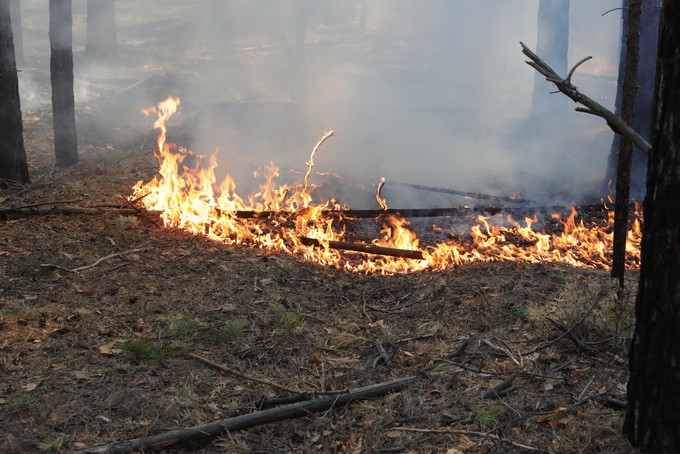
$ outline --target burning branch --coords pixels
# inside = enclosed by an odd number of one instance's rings
[[[385,198],[381,197],[381,191],[385,183],[385,178],[383,177],[382,176],[378,185],[376,196],[376,198],[379,204],[385,211],[389,210],[389,206],[387,205],[386,200]]]
[[[325,243],[331,249],[352,251],[380,255],[419,260],[424,260],[423,252],[416,250],[411,250],[392,248],[362,243],[355,243],[339,241],[329,241],[326,243],[313,238],[303,237],[299,237],[300,240],[303,245],[322,247]]]
[[[304,178],[304,183],[302,192],[303,196],[308,195],[307,191],[308,183],[308,179],[310,175],[313,165],[313,159],[315,154],[322,144],[330,137],[334,134],[334,130],[329,130],[331,131],[325,132],[323,136],[318,142],[312,151],[310,157],[309,161],[306,163],[307,167],[307,171]],[[305,200],[305,208],[308,202]]]
[[[570,71],[566,78],[562,78],[556,74],[554,70],[537,55],[528,48],[524,43],[520,42],[523,54],[527,56],[531,61],[527,61],[526,63],[540,73],[545,76],[547,81],[554,83],[558,90],[577,103],[586,107],[577,107],[576,111],[590,114],[603,118],[614,132],[619,134],[629,140],[642,151],[646,154],[649,154],[651,150],[651,145],[623,120],[605,107],[583,94],[571,83],[571,78],[576,68],[592,57],[585,58],[579,61]]]

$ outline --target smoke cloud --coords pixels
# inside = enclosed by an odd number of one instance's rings
[[[182,98],[181,114],[170,125],[170,139],[206,155],[218,150],[221,171],[231,173],[240,193],[252,188],[251,177],[257,166],[273,162],[281,167],[282,178],[299,180],[301,175],[288,173],[288,168],[303,171],[312,147],[327,129],[336,131],[315,156],[315,170],[336,172],[346,177],[339,189],[363,185],[369,189],[347,201],[353,206],[374,206],[372,187],[384,176],[388,181],[383,192],[392,206],[451,206],[465,201],[445,196],[390,187],[390,181],[509,195],[515,191],[530,199],[544,201],[556,198],[579,201],[604,177],[612,134],[602,120],[572,111],[556,117],[550,128],[538,130],[530,121],[534,71],[526,65],[518,41],[536,49],[538,0],[475,1],[427,0],[195,0],[116,1],[118,62],[89,62],[86,56],[86,0],[73,0],[74,47],[79,134],[106,134],[105,127],[129,125],[141,134],[150,125],[138,112],[172,93]],[[620,0],[571,0],[569,51],[569,65],[588,55],[594,56],[572,79],[584,93],[613,109],[620,42],[620,12],[601,14],[620,5]],[[49,53],[47,4],[41,0],[26,0],[22,2],[25,66],[20,76],[23,109],[42,109],[49,100]],[[544,83],[545,96],[551,96],[552,84]],[[96,106],[88,118],[82,107]]]

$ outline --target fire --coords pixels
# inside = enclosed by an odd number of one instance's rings
[[[336,201],[313,202],[314,185],[309,183],[314,157],[320,147],[334,132],[326,132],[313,149],[302,184],[277,185],[278,169],[272,162],[258,175],[265,178],[258,192],[243,198],[237,194],[235,181],[228,175],[218,185],[215,173],[217,162],[215,155],[207,157],[167,142],[167,122],[180,106],[180,99],[170,97],[144,113],[158,115],[153,127],[160,130],[155,155],[159,164],[158,175],[148,182],[138,181],[129,200],[134,200],[148,210],[159,212],[165,225],[201,235],[222,243],[247,245],[278,253],[292,254],[317,263],[354,272],[373,273],[403,273],[430,269],[443,270],[458,264],[480,261],[505,261],[562,263],[581,268],[605,268],[609,267],[612,238],[613,215],[598,225],[586,226],[574,208],[566,219],[553,214],[558,233],[551,234],[534,230],[537,218],[525,218],[521,223],[512,218],[479,216],[467,236],[458,235],[438,244],[421,248],[420,241],[405,219],[388,214],[381,231],[382,237],[367,244],[345,243],[345,232],[336,217],[328,216],[329,212],[343,209]],[[640,266],[640,208],[628,234],[627,263],[630,268]],[[402,250],[408,252],[408,258],[368,254],[377,250]],[[276,216],[264,222],[260,219],[241,216],[245,212],[275,212]],[[384,210],[388,209],[386,200],[379,195],[385,178],[382,178],[375,198]],[[339,252],[338,246],[354,244],[353,250],[362,252]]]

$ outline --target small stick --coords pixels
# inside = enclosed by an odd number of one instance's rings
[[[10,212],[14,210],[21,210],[50,205],[60,205],[72,203],[82,202],[82,199],[76,199],[72,200],[66,200],[43,202],[15,207],[4,207],[0,208],[0,213],[9,211]]]
[[[491,439],[505,443],[517,448],[533,452],[550,452],[548,451],[543,451],[539,448],[536,447],[518,443],[506,438],[502,438],[494,434],[483,432],[465,430],[449,429],[424,429],[405,427],[395,427],[388,430],[392,431],[415,432],[419,433],[440,434],[465,435],[482,437]]]
[[[193,353],[187,353],[189,357],[199,361],[204,364],[226,373],[251,381],[266,385],[279,390],[295,395],[301,394],[299,390],[292,389],[265,379],[262,379],[247,375],[235,370],[214,362],[208,359]]]
[[[422,251],[416,250],[410,250],[384,247],[370,244],[335,241],[328,241],[328,247],[332,249],[341,250],[346,250],[371,254],[398,257],[419,260],[425,260]],[[303,237],[298,237],[303,245],[320,247],[323,244],[318,240],[313,238]]]
[[[511,374],[508,378],[499,383],[492,388],[486,391],[483,395],[484,398],[497,398],[504,394],[508,394],[513,387],[512,384],[519,375],[520,373],[516,372]]]
[[[141,252],[145,250],[145,248],[137,248],[118,253],[114,253],[98,259],[97,261],[90,265],[87,265],[72,269],[67,268],[52,264],[42,264],[39,266],[44,267],[55,268],[74,273],[77,273],[81,271],[95,267],[104,261],[113,258],[118,257],[122,257],[128,254],[137,252]]]

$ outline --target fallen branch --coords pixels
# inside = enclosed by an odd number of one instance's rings
[[[68,206],[60,207],[56,206],[47,209],[43,208],[34,208],[34,207],[55,204],[52,201],[51,203],[37,204],[31,206],[13,207],[8,207],[0,208],[0,216],[8,214],[35,215],[65,214],[68,215],[98,215],[110,213],[121,215],[134,215],[139,214],[140,210],[132,208],[127,208],[105,209],[93,207],[84,207]]]
[[[416,250],[411,250],[392,248],[362,243],[354,243],[338,241],[328,241],[328,247],[331,249],[352,251],[372,254],[396,257],[419,260],[423,260],[424,258],[422,251]],[[321,247],[322,243],[316,239],[305,237],[298,237],[303,245]]]
[[[260,383],[285,392],[296,395],[303,394],[300,390],[295,390],[265,379],[262,379],[247,375],[235,370],[214,362],[198,355],[193,353],[188,353],[187,356],[191,358],[199,361],[204,364],[226,373],[242,378],[249,381]]]
[[[651,144],[642,137],[630,126],[625,121],[603,106],[587,96],[581,93],[571,82],[571,77],[578,66],[587,61],[590,57],[585,58],[579,61],[570,71],[567,78],[563,78],[556,74],[554,70],[537,55],[527,47],[524,43],[520,42],[523,54],[531,60],[526,62],[527,64],[546,77],[547,81],[552,82],[557,88],[557,89],[575,102],[586,107],[576,107],[577,111],[594,115],[603,118],[614,132],[619,134],[629,140],[642,151],[646,154],[649,154],[651,150]]]
[[[424,429],[405,427],[395,427],[388,430],[393,431],[411,432],[433,434],[444,434],[459,435],[474,436],[492,439],[526,451],[537,452],[549,452],[536,447],[518,443],[507,438],[503,438],[491,433],[465,430],[449,429]]]
[[[483,398],[498,398],[503,395],[508,394],[513,390],[517,388],[512,385],[514,381],[520,374],[516,372],[513,373],[507,378],[488,390],[483,394]]]
[[[345,405],[358,400],[363,400],[383,396],[392,392],[397,392],[405,388],[417,380],[417,375],[359,388],[343,395],[323,397],[222,420],[156,435],[128,440],[85,449],[79,452],[85,454],[103,453],[112,454],[166,449],[189,441],[193,442],[206,441],[230,431],[240,430],[284,420],[298,418],[313,412],[325,411],[337,406]]]
[[[118,257],[122,257],[128,254],[137,252],[141,252],[145,250],[145,248],[137,248],[122,252],[116,253],[111,254],[104,257],[99,258],[97,261],[90,265],[83,266],[73,269],[71,269],[52,264],[41,264],[40,267],[53,268],[75,273],[97,266],[102,262],[109,259]]]
[[[494,215],[504,211],[500,208],[496,207],[475,208],[455,207],[449,208],[402,209],[367,209],[327,210],[322,212],[324,216],[333,216],[351,218],[373,218],[392,215],[396,215],[413,218],[420,217],[434,217],[471,214],[476,213],[481,213]],[[242,210],[234,212],[234,216],[241,219],[252,218],[265,218],[275,216],[297,216],[304,213],[304,210],[300,212],[274,211],[261,211]]]
[[[435,187],[399,182],[393,182],[391,181],[387,184],[408,188],[424,191],[456,195],[467,198],[503,201],[517,203],[531,203],[531,201],[517,197],[499,196],[475,192],[471,192]]]

